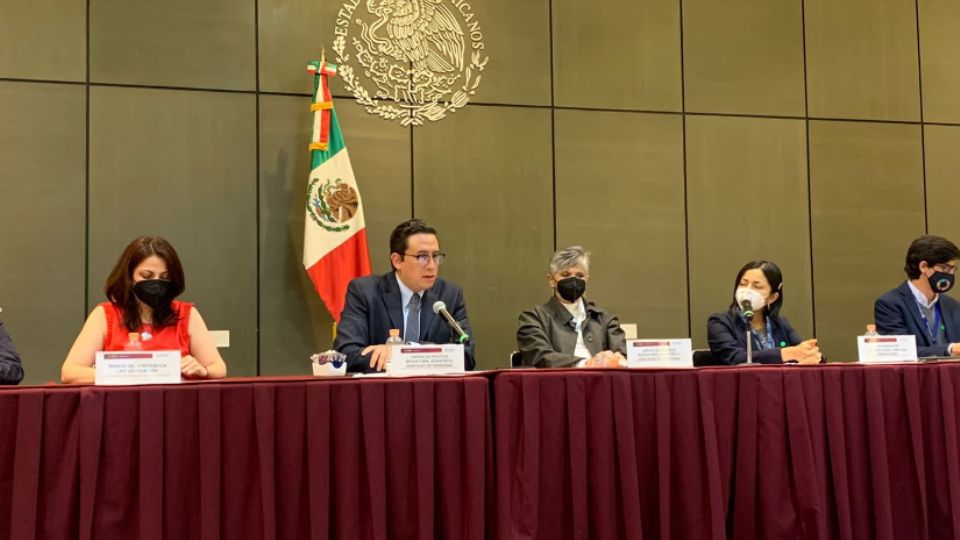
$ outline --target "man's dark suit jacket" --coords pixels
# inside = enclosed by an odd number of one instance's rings
[[[24,373],[22,367],[21,358],[14,347],[13,343],[1,320],[0,322],[0,384],[18,384],[22,380]]]
[[[385,344],[390,329],[399,329],[402,333],[404,328],[403,309],[400,289],[394,271],[383,275],[374,275],[353,279],[348,286],[345,304],[337,330],[334,348],[339,352],[347,355],[348,371],[359,372],[373,372],[369,365],[370,355],[361,356],[361,351],[369,345]],[[452,334],[446,321],[433,312],[433,304],[438,300],[442,300],[451,314],[471,338],[464,351],[465,370],[471,370],[475,367],[474,347],[462,290],[459,286],[438,278],[431,289],[425,290],[421,301],[420,324],[420,341],[424,343],[449,343],[453,341]]]
[[[920,308],[907,282],[905,282],[896,288],[886,293],[876,300],[874,310],[874,319],[879,335],[912,335],[916,337],[917,352],[919,357],[950,356],[949,343],[960,342],[960,302],[944,294],[940,294],[937,302],[940,306],[942,321],[945,331],[946,344],[935,345],[920,314]]]
[[[731,311],[720,313],[714,313],[708,320],[708,340],[714,363],[733,365],[747,362],[746,339],[747,323],[738,313]],[[783,363],[780,348],[797,345],[803,341],[785,317],[769,317],[775,349],[757,350],[755,340],[752,353],[754,363],[773,364]]]
[[[521,313],[517,335],[518,348],[523,358],[523,364],[527,366],[544,367],[574,367],[581,359],[573,355],[578,339],[573,316],[555,296],[547,303]],[[587,317],[583,323],[584,345],[592,356],[604,350],[609,350],[626,355],[625,335],[616,316],[598,307],[594,303],[583,300]]]

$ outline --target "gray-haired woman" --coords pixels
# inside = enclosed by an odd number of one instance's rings
[[[551,258],[547,279],[554,293],[548,302],[521,313],[517,335],[518,349],[522,356],[524,365],[539,367],[617,367],[625,364],[625,336],[617,317],[583,298],[589,276],[590,253],[580,246],[574,246],[557,251]]]

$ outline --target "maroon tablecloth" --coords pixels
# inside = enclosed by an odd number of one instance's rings
[[[935,539],[960,538],[960,364],[946,363],[925,365],[722,368],[681,371],[516,371],[499,373],[494,379],[498,530],[500,539],[634,538],[681,539],[734,538],[792,538]]]
[[[481,377],[396,380],[261,380],[130,388],[43,387],[0,390],[0,530],[0,538],[154,539],[329,538],[484,538],[493,477],[491,418],[488,381]]]
[[[873,367],[851,366],[724,368],[681,371],[506,371],[491,374],[494,411],[487,377],[368,380],[259,379],[138,388],[32,387],[0,390],[0,538],[482,538],[496,534],[501,538],[959,538],[960,527],[960,364]]]

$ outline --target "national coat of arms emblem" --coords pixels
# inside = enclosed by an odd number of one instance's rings
[[[465,0],[365,0],[363,9],[358,9],[362,0],[347,0],[340,9],[335,22],[333,50],[339,65],[339,75],[347,89],[367,112],[404,125],[422,125],[426,121],[437,121],[467,104],[476,93],[489,58],[485,54],[482,29],[470,4]]]
[[[319,178],[313,178],[308,187],[308,193],[307,210],[313,221],[326,230],[333,232],[343,231],[350,227],[345,223],[355,215],[359,207],[359,197],[357,191],[339,178],[334,181],[329,179],[322,183]]]

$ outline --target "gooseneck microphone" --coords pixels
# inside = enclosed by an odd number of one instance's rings
[[[750,299],[745,299],[741,301],[741,307],[744,318],[748,321],[752,321],[754,317],[754,313]]]
[[[743,317],[748,323],[745,331],[746,349],[747,357],[746,361],[748,365],[753,363],[752,347],[753,341],[751,323],[755,316],[753,304],[755,300],[761,300],[756,303],[762,304],[762,297],[759,299],[755,297],[760,296],[750,289],[738,288],[735,294],[735,298],[741,309]],[[758,305],[757,308],[762,308],[762,305]]]
[[[470,340],[470,336],[465,332],[454,317],[448,311],[444,302],[438,300],[433,304],[432,308],[434,312],[444,318],[451,330],[454,334],[457,342],[461,344],[465,344]]]
[[[754,316],[754,310],[763,307],[760,305],[753,306],[754,302],[757,298],[758,294],[751,290],[740,286],[735,292],[735,299],[740,307],[744,317],[748,322],[753,320]],[[763,302],[758,302],[756,303],[760,304]]]

